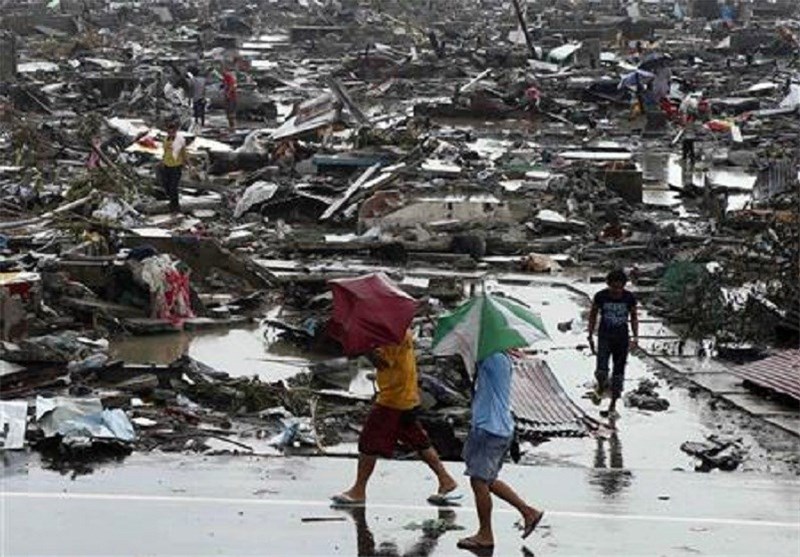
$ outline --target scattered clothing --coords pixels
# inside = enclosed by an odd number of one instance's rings
[[[151,315],[160,319],[167,319],[174,323],[180,323],[183,319],[195,317],[191,307],[191,298],[189,278],[188,273],[182,272],[168,254],[162,254],[149,257],[139,262],[129,261],[135,278],[142,284],[147,286],[151,294]]]

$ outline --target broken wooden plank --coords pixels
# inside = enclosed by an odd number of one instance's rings
[[[38,217],[19,221],[4,222],[0,222],[0,230],[5,229],[10,229],[41,224],[59,215],[78,208],[95,199],[98,195],[98,191],[94,191],[86,196],[72,202],[63,205],[51,211],[45,213]]]
[[[358,121],[364,126],[371,127],[372,124],[368,118],[352,100],[338,81],[331,77],[330,77],[325,81],[334,94]]]
[[[378,162],[368,168],[360,175],[358,179],[349,186],[341,198],[329,206],[327,210],[320,216],[319,220],[323,221],[327,220],[337,212],[364,183],[368,180],[376,173],[382,164]]]

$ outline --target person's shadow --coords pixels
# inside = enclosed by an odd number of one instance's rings
[[[632,483],[632,473],[624,468],[622,444],[615,428],[608,439],[597,437],[593,471],[591,483],[600,487],[602,493],[608,497],[612,497],[620,493]],[[606,441],[609,446],[606,448]]]
[[[367,523],[365,506],[357,506],[349,507],[339,506],[334,509],[346,512],[353,519],[356,529],[358,557],[430,557],[437,546],[439,538],[451,527],[455,525],[456,515],[454,511],[449,509],[439,509],[436,523],[427,528],[423,523],[420,539],[407,550],[401,553],[395,542],[382,542],[376,545],[375,539]]]

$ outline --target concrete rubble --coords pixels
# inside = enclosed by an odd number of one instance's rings
[[[800,27],[796,2],[726,2],[737,9],[720,12],[715,2],[612,2],[526,2],[520,14],[495,0],[437,4],[390,2],[226,2],[223,9],[192,1],[126,4],[64,1],[53,3],[5,3],[0,18],[0,338],[3,449],[20,449],[19,401],[28,401],[27,445],[49,453],[58,466],[139,450],[261,454],[323,454],[356,440],[373,391],[351,392],[354,375],[372,388],[365,361],[347,361],[322,327],[332,304],[326,280],[386,267],[410,294],[448,308],[463,300],[477,277],[495,273],[548,277],[581,276],[598,283],[610,268],[625,267],[650,316],[666,321],[681,337],[678,351],[740,362],[772,355],[800,344],[800,185],[797,178],[800,149]],[[167,364],[146,365],[115,358],[109,346],[121,338],[236,329],[260,324],[315,362],[290,378],[277,380],[221,372],[185,355]],[[430,356],[430,323],[416,320],[424,422],[445,458],[458,459],[468,420],[469,386],[457,361]],[[160,181],[166,122],[176,117],[191,159],[180,184],[180,213],[171,213]],[[533,415],[520,421],[532,443],[557,435],[586,435],[603,428],[566,402],[563,421]],[[703,469],[734,470],[745,456],[738,443],[716,439],[680,447],[701,460]],[[40,400],[70,408],[98,427],[69,432],[41,422]],[[239,88],[235,127],[227,126],[219,74],[224,66],[236,69]],[[643,382],[625,398],[627,406],[655,412],[670,408],[651,383]],[[192,118],[191,79],[207,75],[208,117],[204,124]],[[420,286],[410,276],[420,267],[437,271]],[[557,327],[564,332],[582,327],[576,315]]]
[[[726,471],[734,471],[746,457],[748,451],[742,444],[740,439],[723,438],[712,434],[705,442],[686,442],[681,445],[681,450],[697,458],[698,463],[695,469],[702,472],[708,472],[714,469]]]
[[[645,379],[640,381],[636,389],[625,394],[625,402],[626,406],[652,411],[666,411],[669,407],[669,402],[667,399],[660,397],[656,390],[659,386],[657,382]]]

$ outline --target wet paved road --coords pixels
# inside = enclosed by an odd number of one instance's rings
[[[434,482],[422,464],[415,462],[380,462],[373,480],[370,503],[363,513],[330,509],[326,498],[350,479],[356,462],[348,459],[284,459],[165,456],[133,456],[122,464],[100,467],[94,474],[73,479],[32,465],[21,473],[8,465],[4,471],[2,501],[2,555],[367,555],[471,555],[455,548],[456,540],[476,526],[468,492],[462,507],[444,512],[423,503]],[[498,545],[493,555],[563,556],[636,555],[797,556],[800,549],[800,482],[760,476],[654,471],[615,471],[574,468],[508,466],[502,475],[548,513],[541,527],[523,546],[514,527],[516,517],[510,508],[498,503],[495,524]],[[438,518],[465,531],[447,531],[439,537],[407,528],[409,523]],[[322,522],[303,522],[309,516],[334,519]],[[461,474],[462,465],[449,464],[454,473]]]

